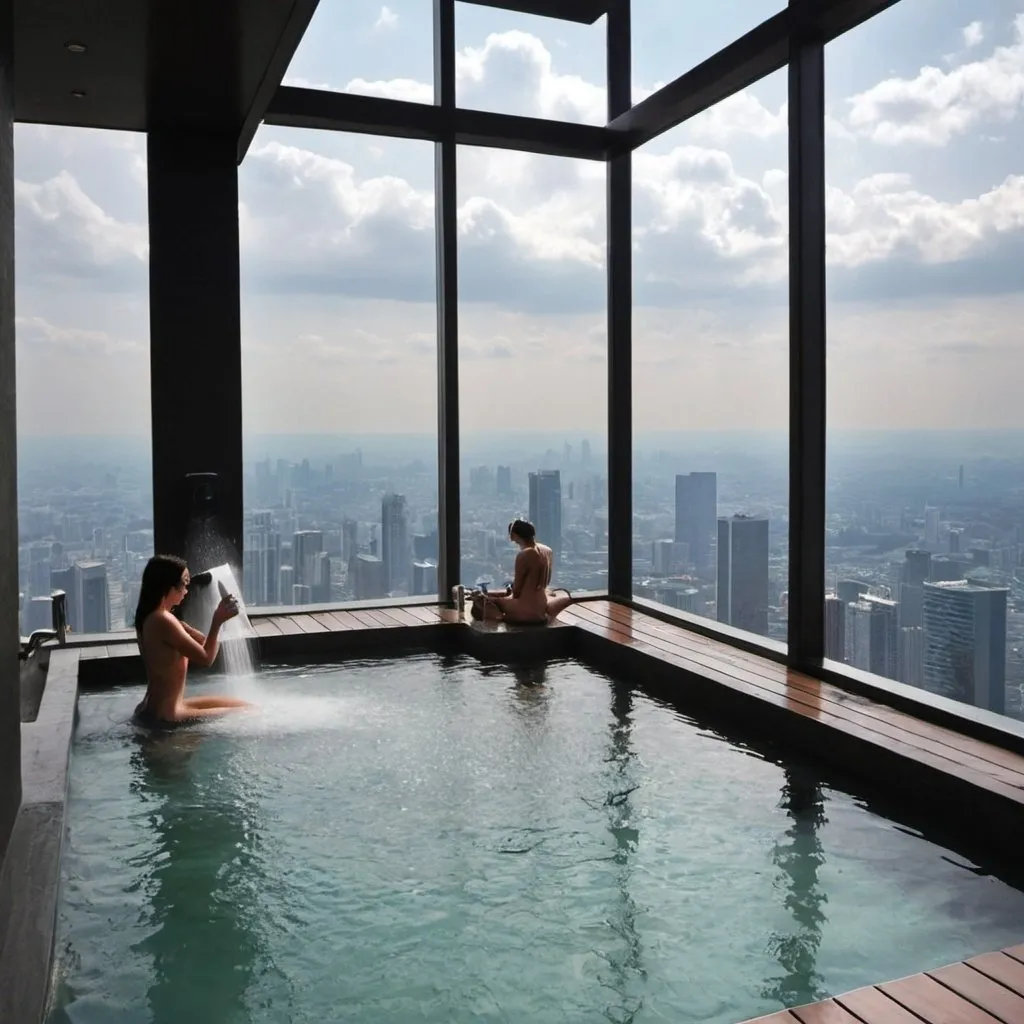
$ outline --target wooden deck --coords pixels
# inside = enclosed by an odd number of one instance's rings
[[[763,1016],[746,1024],[1022,1024],[1024,1020],[1024,944],[998,952],[984,954],[963,962],[895,981],[858,989],[825,1001]]]
[[[410,606],[330,611],[304,612],[293,614],[266,616],[254,615],[252,619],[254,629],[259,637],[353,631],[370,629],[374,630],[458,623],[462,620],[456,611],[434,605],[408,605]]]

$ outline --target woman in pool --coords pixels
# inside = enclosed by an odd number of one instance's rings
[[[231,710],[248,706],[247,702],[231,697],[184,697],[187,670],[189,662],[208,667],[216,660],[219,648],[219,632],[223,624],[238,614],[237,598],[225,596],[214,612],[209,633],[205,635],[176,618],[172,611],[185,599],[191,578],[186,563],[175,556],[158,555],[150,559],[144,571],[134,625],[147,674],[148,686],[145,697],[135,710],[135,721],[148,727],[167,728],[223,714]]]
[[[549,546],[537,542],[535,528],[531,523],[518,519],[509,524],[508,531],[509,539],[521,549],[515,560],[515,579],[503,594],[474,593],[472,607],[474,617],[490,620],[499,620],[519,624],[544,624],[553,619],[573,601],[568,591],[563,591],[563,596],[556,596],[549,586],[553,570],[553,554]]]

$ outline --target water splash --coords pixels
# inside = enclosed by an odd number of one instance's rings
[[[223,585],[226,590],[238,600],[239,614],[221,627],[219,665],[227,676],[237,678],[252,678],[255,674],[255,647],[256,635],[249,618],[240,586],[230,565],[225,563],[210,569],[211,583],[196,595],[198,599],[190,610],[190,621],[198,630],[207,631],[214,611],[221,599],[218,583]]]

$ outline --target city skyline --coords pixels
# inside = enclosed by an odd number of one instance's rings
[[[967,20],[951,0],[905,1],[828,46],[829,427],[1018,427],[1024,424],[1014,386],[1024,367],[1017,339],[1024,294],[1012,273],[1024,236],[1019,210],[1024,187],[1016,157],[1024,138],[1018,84],[1024,60],[1024,2],[979,0]],[[243,400],[246,431],[303,432],[359,428],[380,419],[384,403],[395,427],[429,432],[436,421],[432,147],[425,142],[263,127],[240,170]],[[634,405],[637,430],[676,425],[784,429],[788,410],[786,73],[781,70],[652,142],[634,156]],[[146,432],[149,392],[145,146],[142,137],[19,124],[16,131],[16,189],[19,428],[24,434]],[[603,429],[606,391],[604,168],[599,164],[465,147],[459,166],[461,416],[469,432],[493,424],[497,396],[527,394],[551,430]],[[600,121],[603,25],[587,28],[459,5],[460,103],[571,120]],[[343,12],[322,4],[289,73],[289,79],[378,95],[423,98],[431,82],[428,5],[360,3]],[[636,96],[674,77],[781,4],[722,3],[682,32],[669,0],[653,0],[634,11]],[[344,13],[351,31],[334,31]]]

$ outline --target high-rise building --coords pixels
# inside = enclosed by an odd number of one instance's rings
[[[561,474],[559,470],[541,470],[529,474],[529,517],[536,529],[538,542],[548,544],[558,559],[562,551],[562,521]]]
[[[497,495],[500,497],[511,497],[513,493],[512,489],[511,474],[511,468],[507,466],[497,466]]]
[[[897,664],[898,602],[863,593],[858,600],[849,604],[846,609],[846,660],[851,666],[891,679],[897,678]]]
[[[923,685],[924,663],[924,629],[920,626],[900,628],[898,632],[897,673],[897,679],[901,682],[919,687]]]
[[[769,582],[769,521],[766,517],[735,516],[718,518],[718,570],[717,617],[719,621],[750,632],[766,636],[768,629]]]
[[[687,544],[692,564],[699,569],[709,568],[712,563],[711,558],[712,542],[716,534],[717,510],[717,474],[713,472],[692,472],[687,475],[677,475],[675,483],[675,541]]]
[[[346,563],[350,562],[356,555],[359,549],[358,538],[358,522],[351,519],[345,519],[342,526],[342,556]]]
[[[865,582],[857,580],[841,580],[837,582],[837,595],[844,605],[848,605],[856,601],[869,590],[869,584]]]
[[[653,573],[658,576],[669,576],[673,570],[675,556],[674,552],[675,542],[667,539],[661,539],[652,542],[652,563]]]
[[[940,521],[940,509],[933,507],[926,507],[924,512],[925,530],[925,543],[932,550],[937,550],[939,541]]]
[[[841,662],[845,660],[845,616],[846,606],[837,595],[827,595],[825,601],[825,657],[835,661]]]
[[[279,571],[281,559],[281,534],[276,530],[271,513],[256,513],[253,518],[253,528],[247,533],[243,559],[243,596],[248,605],[276,605],[281,603]]]
[[[437,565],[430,561],[414,561],[412,568],[412,583],[411,594],[418,596],[437,594],[438,588]]]
[[[1005,708],[1007,602],[1008,589],[982,587],[962,580],[928,583],[924,585],[924,620],[925,640],[923,685],[926,690],[1002,714]]]
[[[410,558],[409,547],[408,508],[404,495],[396,494],[386,494],[382,501],[382,557],[386,581],[386,592],[395,590],[399,585],[407,581]]]
[[[292,544],[292,563],[295,574],[294,583],[305,585],[313,587],[315,580],[317,556],[323,551],[323,533],[318,530],[301,530],[294,533]]]
[[[75,579],[75,605],[78,618],[77,631],[83,633],[104,633],[110,630],[110,611],[106,563],[99,561],[84,561],[75,563],[74,567]]]
[[[906,551],[899,586],[899,629],[919,627],[923,624],[922,614],[923,584],[930,578],[932,566],[932,556],[929,551],[920,549],[911,549]]]
[[[294,566],[286,564],[281,566],[279,573],[279,581],[278,592],[283,604],[287,604],[291,603],[293,590],[295,579]]]
[[[355,558],[355,595],[357,600],[366,600],[385,597],[388,592],[387,577],[383,560],[375,555],[361,554]]]

